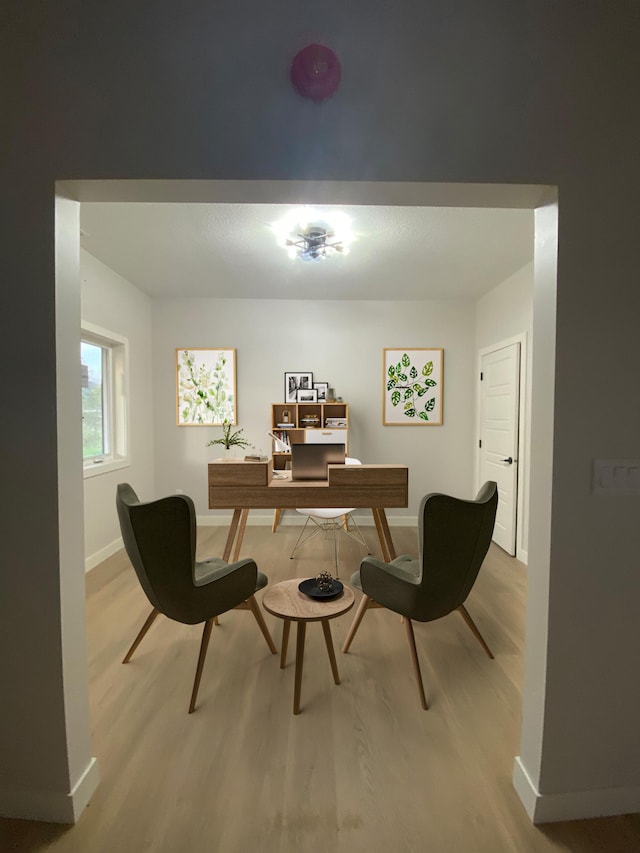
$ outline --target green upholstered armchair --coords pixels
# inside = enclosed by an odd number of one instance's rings
[[[116,504],[124,545],[142,587],[153,608],[122,662],[127,663],[159,613],[181,623],[192,624],[205,623],[189,709],[190,714],[194,709],[212,627],[217,616],[233,608],[251,609],[272,653],[277,652],[254,595],[256,591],[266,586],[268,578],[259,572],[253,559],[244,559],[230,564],[215,557],[196,562],[196,528],[194,504],[190,497],[176,494],[156,501],[141,503],[132,487],[124,482],[117,487]]]
[[[428,709],[423,686],[411,620],[423,622],[434,621],[457,609],[491,659],[492,654],[463,604],[472,589],[491,542],[498,500],[497,484],[489,480],[480,490],[474,500],[465,500],[438,493],[429,494],[421,499],[418,516],[419,557],[400,556],[388,564],[371,557],[364,557],[358,572],[351,577],[351,584],[364,593],[344,644],[343,652],[347,652],[367,609],[373,606],[384,607],[403,615],[422,707]]]

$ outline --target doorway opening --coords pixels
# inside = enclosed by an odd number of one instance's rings
[[[69,511],[60,513],[59,531],[61,566],[71,566],[71,573],[78,576],[77,565],[84,551],[83,530],[77,519],[82,517],[83,485],[77,463],[82,451],[81,429],[68,428],[68,413],[76,410],[80,328],[74,329],[72,317],[80,317],[79,266],[79,205],[84,201],[147,201],[246,202],[266,201],[285,204],[337,204],[496,207],[529,209],[543,212],[541,217],[536,213],[536,251],[546,249],[537,239],[538,225],[557,229],[556,193],[554,187],[523,185],[470,185],[414,183],[317,182],[179,181],[78,181],[57,183],[56,250],[57,308],[58,318],[56,334],[57,352],[59,444],[58,451],[59,493]],[[541,418],[532,418],[531,468],[537,472],[532,487],[531,506],[547,507],[551,499],[551,465],[553,441],[553,404],[555,356],[553,342],[555,338],[555,258],[552,264],[536,264],[534,304],[534,351],[538,369],[532,383],[532,412],[541,411]],[[531,541],[536,543],[535,560],[543,570],[539,582],[548,576],[549,550],[549,520],[542,510],[530,519]],[[528,618],[530,629],[526,643],[541,649],[546,647],[546,621]],[[69,701],[86,705],[88,693],[86,671]],[[544,702],[544,691],[540,691],[535,703]],[[535,606],[543,608],[547,602],[535,600]],[[535,345],[538,340],[542,345],[539,351]],[[536,718],[529,707],[529,718]],[[550,218],[543,213],[553,210]]]

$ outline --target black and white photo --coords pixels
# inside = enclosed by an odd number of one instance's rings
[[[327,382],[314,382],[313,387],[317,392],[317,402],[321,402],[323,403],[327,401],[328,387],[329,387]]]
[[[297,392],[303,390],[313,390],[313,376],[312,372],[285,372],[285,386],[284,403],[294,403],[298,401]]]

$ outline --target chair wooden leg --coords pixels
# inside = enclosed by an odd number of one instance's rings
[[[342,653],[347,653],[368,607],[371,600],[369,596],[363,594],[361,601],[355,614],[347,636],[342,649]]]
[[[405,618],[405,624],[410,650],[414,672],[416,679],[420,696],[421,703],[423,710],[428,710],[428,704],[425,696],[421,674],[415,641],[412,622],[409,618]]]
[[[277,650],[275,646],[258,604],[258,603],[253,595],[246,601],[253,614],[261,630],[269,648],[272,654],[276,654]]]
[[[188,713],[190,714],[194,712],[199,687],[211,633],[213,626],[213,618],[205,621],[194,683]]]
[[[122,662],[124,664],[128,663],[139,644],[159,614],[157,609],[153,608],[124,658]]]
[[[478,641],[489,658],[494,660],[494,656],[485,641],[464,605],[459,605],[458,611]]]

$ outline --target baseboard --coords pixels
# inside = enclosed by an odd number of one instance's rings
[[[91,555],[85,558],[85,573],[89,571],[115,553],[119,550],[123,548],[123,542],[122,538],[118,538],[103,548]]]
[[[273,522],[273,510],[254,510],[249,513],[246,526],[271,526]],[[230,512],[229,515],[205,515],[197,517],[197,525],[202,527],[213,526],[229,526],[231,518]],[[296,526],[303,525],[306,519],[294,510],[284,510],[278,526]],[[389,526],[394,527],[417,527],[417,517],[394,517],[388,517]],[[374,526],[373,519],[370,513],[363,511],[361,515],[356,512],[354,516],[358,524],[362,526]]]
[[[92,757],[85,770],[71,792],[66,794],[52,791],[24,791],[0,788],[0,815],[4,817],[63,824],[75,824],[97,787],[99,780],[98,766],[96,758]]]
[[[526,566],[528,566],[528,550],[522,549],[516,551],[516,558]]]
[[[534,824],[539,824],[635,813],[640,812],[640,787],[614,788],[546,794],[541,794],[536,788],[528,774],[518,755],[514,764],[513,783],[527,813]]]

